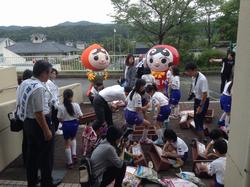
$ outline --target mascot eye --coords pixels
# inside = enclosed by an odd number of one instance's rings
[[[108,60],[109,59],[107,55],[106,56],[106,60]]]
[[[168,61],[165,59],[163,59],[161,60],[162,64],[164,64]]]
[[[94,56],[94,60],[97,61],[98,61],[99,57],[98,59],[98,56]]]
[[[153,63],[153,59],[151,57],[150,62],[151,63]]]

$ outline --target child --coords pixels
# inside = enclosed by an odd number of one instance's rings
[[[174,109],[174,113],[173,116],[174,118],[178,118],[179,116],[179,102],[181,97],[180,88],[180,83],[179,70],[178,68],[174,66],[174,67],[170,68],[172,69],[172,78],[170,84],[170,103],[173,109]]]
[[[142,79],[146,81],[146,85],[144,86],[151,85],[152,85],[156,83],[154,76],[151,74],[151,71],[149,67],[145,67],[147,68],[144,68],[144,74],[142,75]]]
[[[162,93],[161,92],[157,92],[157,89],[155,85],[148,85],[146,88],[146,92],[152,97],[152,101],[153,107],[155,107],[157,111],[156,126],[156,131],[158,138],[155,142],[157,144],[163,144],[163,130],[164,130],[163,126],[163,122],[168,119],[169,115],[170,115],[171,111],[168,98]]]
[[[226,161],[227,145],[226,141],[222,139],[215,141],[214,145],[214,149],[219,158],[215,160],[210,164],[208,166],[206,165],[202,165],[200,166],[200,170],[206,172],[210,175],[215,175],[215,185],[212,186],[219,187],[224,187],[224,177],[226,165]]]
[[[62,127],[64,139],[65,139],[65,153],[67,160],[67,167],[72,170],[73,164],[72,158],[74,161],[74,163],[77,159],[76,152],[76,146],[77,148],[76,141],[76,136],[78,128],[78,119],[83,116],[80,107],[78,103],[74,103],[72,102],[73,98],[73,91],[70,89],[66,89],[63,93],[63,105],[60,105],[58,109],[58,113],[57,118],[58,116],[59,121],[63,123]]]
[[[233,81],[229,81],[231,82],[226,83],[223,93],[220,98],[220,101],[221,107],[224,112],[221,117],[219,121],[219,125],[221,125],[225,124],[225,127],[227,131],[229,130],[230,118],[231,107],[232,97],[232,91]]]
[[[100,91],[104,89],[103,80],[101,79],[96,79],[93,84],[94,84],[92,87],[88,96],[91,103],[92,105],[93,103],[94,98],[99,92]]]
[[[214,156],[218,157],[216,156],[219,156],[213,153],[208,154],[208,152],[214,145],[215,141],[220,140],[218,139],[222,139],[226,141],[227,143],[228,137],[227,135],[223,130],[219,129],[214,129],[210,132],[209,136],[211,139],[210,143],[206,146],[205,155],[207,157]]]
[[[181,138],[177,137],[176,133],[171,129],[166,129],[164,133],[164,139],[166,142],[166,143],[163,148],[163,156],[166,157],[175,158],[177,159],[177,163],[179,163],[179,165],[174,165],[179,167],[182,166],[187,159],[188,157],[188,147],[187,145]]]
[[[144,110],[143,106],[142,108],[142,103],[141,92],[142,94],[145,90],[145,84],[146,84],[145,80],[141,79],[138,79],[135,84],[135,85],[134,89],[130,92],[127,98],[127,106],[125,110],[125,119],[128,126],[133,128],[134,125],[143,125],[145,126],[142,137],[140,141],[142,143],[147,143],[151,142],[150,139],[147,138],[148,131],[150,124],[150,122],[144,119],[138,114]]]
[[[171,71],[173,64],[174,63],[169,63],[168,66],[168,70],[166,76],[166,94],[168,97],[169,91],[169,86],[168,86],[171,81],[172,77],[172,69]]]

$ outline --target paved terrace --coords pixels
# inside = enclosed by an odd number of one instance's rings
[[[63,178],[63,183],[59,186],[70,187],[76,187],[80,185],[78,183],[79,179],[78,172],[79,164],[76,164],[72,170],[67,170],[65,167],[64,144],[63,136],[56,136],[55,148],[55,152],[54,177],[57,178]],[[22,163],[22,158],[20,156],[2,172],[0,174],[0,187],[17,187],[26,186],[26,179],[25,170]],[[192,171],[191,150],[190,144],[193,137],[195,137],[194,131],[190,129],[186,130],[180,129],[179,125],[177,120],[170,120],[170,128],[173,128],[181,138],[183,138],[190,148],[188,161],[182,169],[182,171]],[[221,113],[218,102],[212,102],[209,108],[213,108],[215,111],[215,117],[213,123],[208,125],[210,129],[211,129],[216,127],[216,123]],[[115,124],[122,125],[124,121],[122,110],[121,111],[113,114]],[[173,168],[167,171],[159,173],[160,176],[174,176],[179,170]],[[181,110],[192,109],[192,103],[181,103]],[[79,129],[77,138],[78,140],[78,153],[80,152],[81,134],[81,129]],[[82,110],[85,112],[91,111],[92,107],[88,105],[82,105]],[[204,180],[204,182],[208,184],[209,180]]]

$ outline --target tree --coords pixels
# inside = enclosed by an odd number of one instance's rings
[[[144,35],[147,39],[147,40],[153,44],[157,43],[162,44],[164,39],[172,29],[181,24],[194,17],[194,11],[192,3],[195,0],[140,0],[136,3],[132,3],[131,0],[111,0],[114,6],[115,10],[115,15],[112,15],[118,23],[123,23],[132,25],[134,27]]]
[[[236,42],[237,36],[238,21],[240,4],[240,0],[231,0],[227,2],[221,7],[222,16],[217,19],[217,24],[219,28],[220,38],[220,39],[225,40],[229,40],[235,42]]]
[[[197,1],[198,9],[198,20],[205,23],[204,26],[208,42],[207,43],[209,48],[211,45],[211,43],[213,35],[212,24],[217,17],[219,16],[220,12],[220,6],[222,5],[223,1],[224,0],[199,0]]]

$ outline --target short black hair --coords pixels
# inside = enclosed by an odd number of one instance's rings
[[[146,89],[145,89],[147,93],[149,93],[157,91],[157,87],[154,83],[153,85],[147,85]]]
[[[171,61],[169,64],[168,62],[168,66],[169,68],[174,65]]]
[[[228,55],[230,54],[231,55],[233,59],[235,59],[235,55],[236,55],[234,51],[230,51],[229,50]]]
[[[185,69],[186,71],[190,70],[194,71],[192,70],[197,70],[197,65],[195,63],[191,62],[192,63],[187,63],[185,67]]]
[[[175,132],[171,129],[166,129],[164,132],[164,140],[168,141],[169,140],[173,140],[175,143],[177,140],[177,136]]]
[[[107,131],[106,138],[107,140],[111,145],[115,145],[116,140],[120,139],[122,136],[122,131],[116,127],[114,126],[110,126]]]
[[[174,66],[173,65],[172,70],[174,76],[179,76],[180,75],[180,71],[178,67]]]
[[[151,74],[151,69],[149,67],[145,67],[143,71],[144,74]]]
[[[128,93],[132,91],[132,88],[129,86],[125,86],[124,88],[124,92]]]
[[[213,146],[214,149],[218,152],[223,155],[227,153],[228,146],[227,148],[227,142],[225,140],[221,139],[218,140],[216,140]]]
[[[102,78],[98,78],[96,79],[95,79],[93,83],[94,83],[94,86],[102,86],[103,84],[103,79]]]
[[[217,140],[224,137],[223,136],[223,135],[220,129],[214,129],[210,132],[209,137],[213,140]]]
[[[58,74],[58,73],[57,69],[53,68],[52,67],[51,73],[55,72],[56,74],[57,76]]]
[[[33,72],[31,70],[27,69],[23,72],[22,79],[23,80],[25,80],[31,78],[33,76]]]
[[[36,61],[36,62],[33,67],[33,76],[35,77],[39,77],[42,73],[46,72],[49,73],[49,71],[52,67],[52,65],[48,62],[44,60],[40,60]]]

